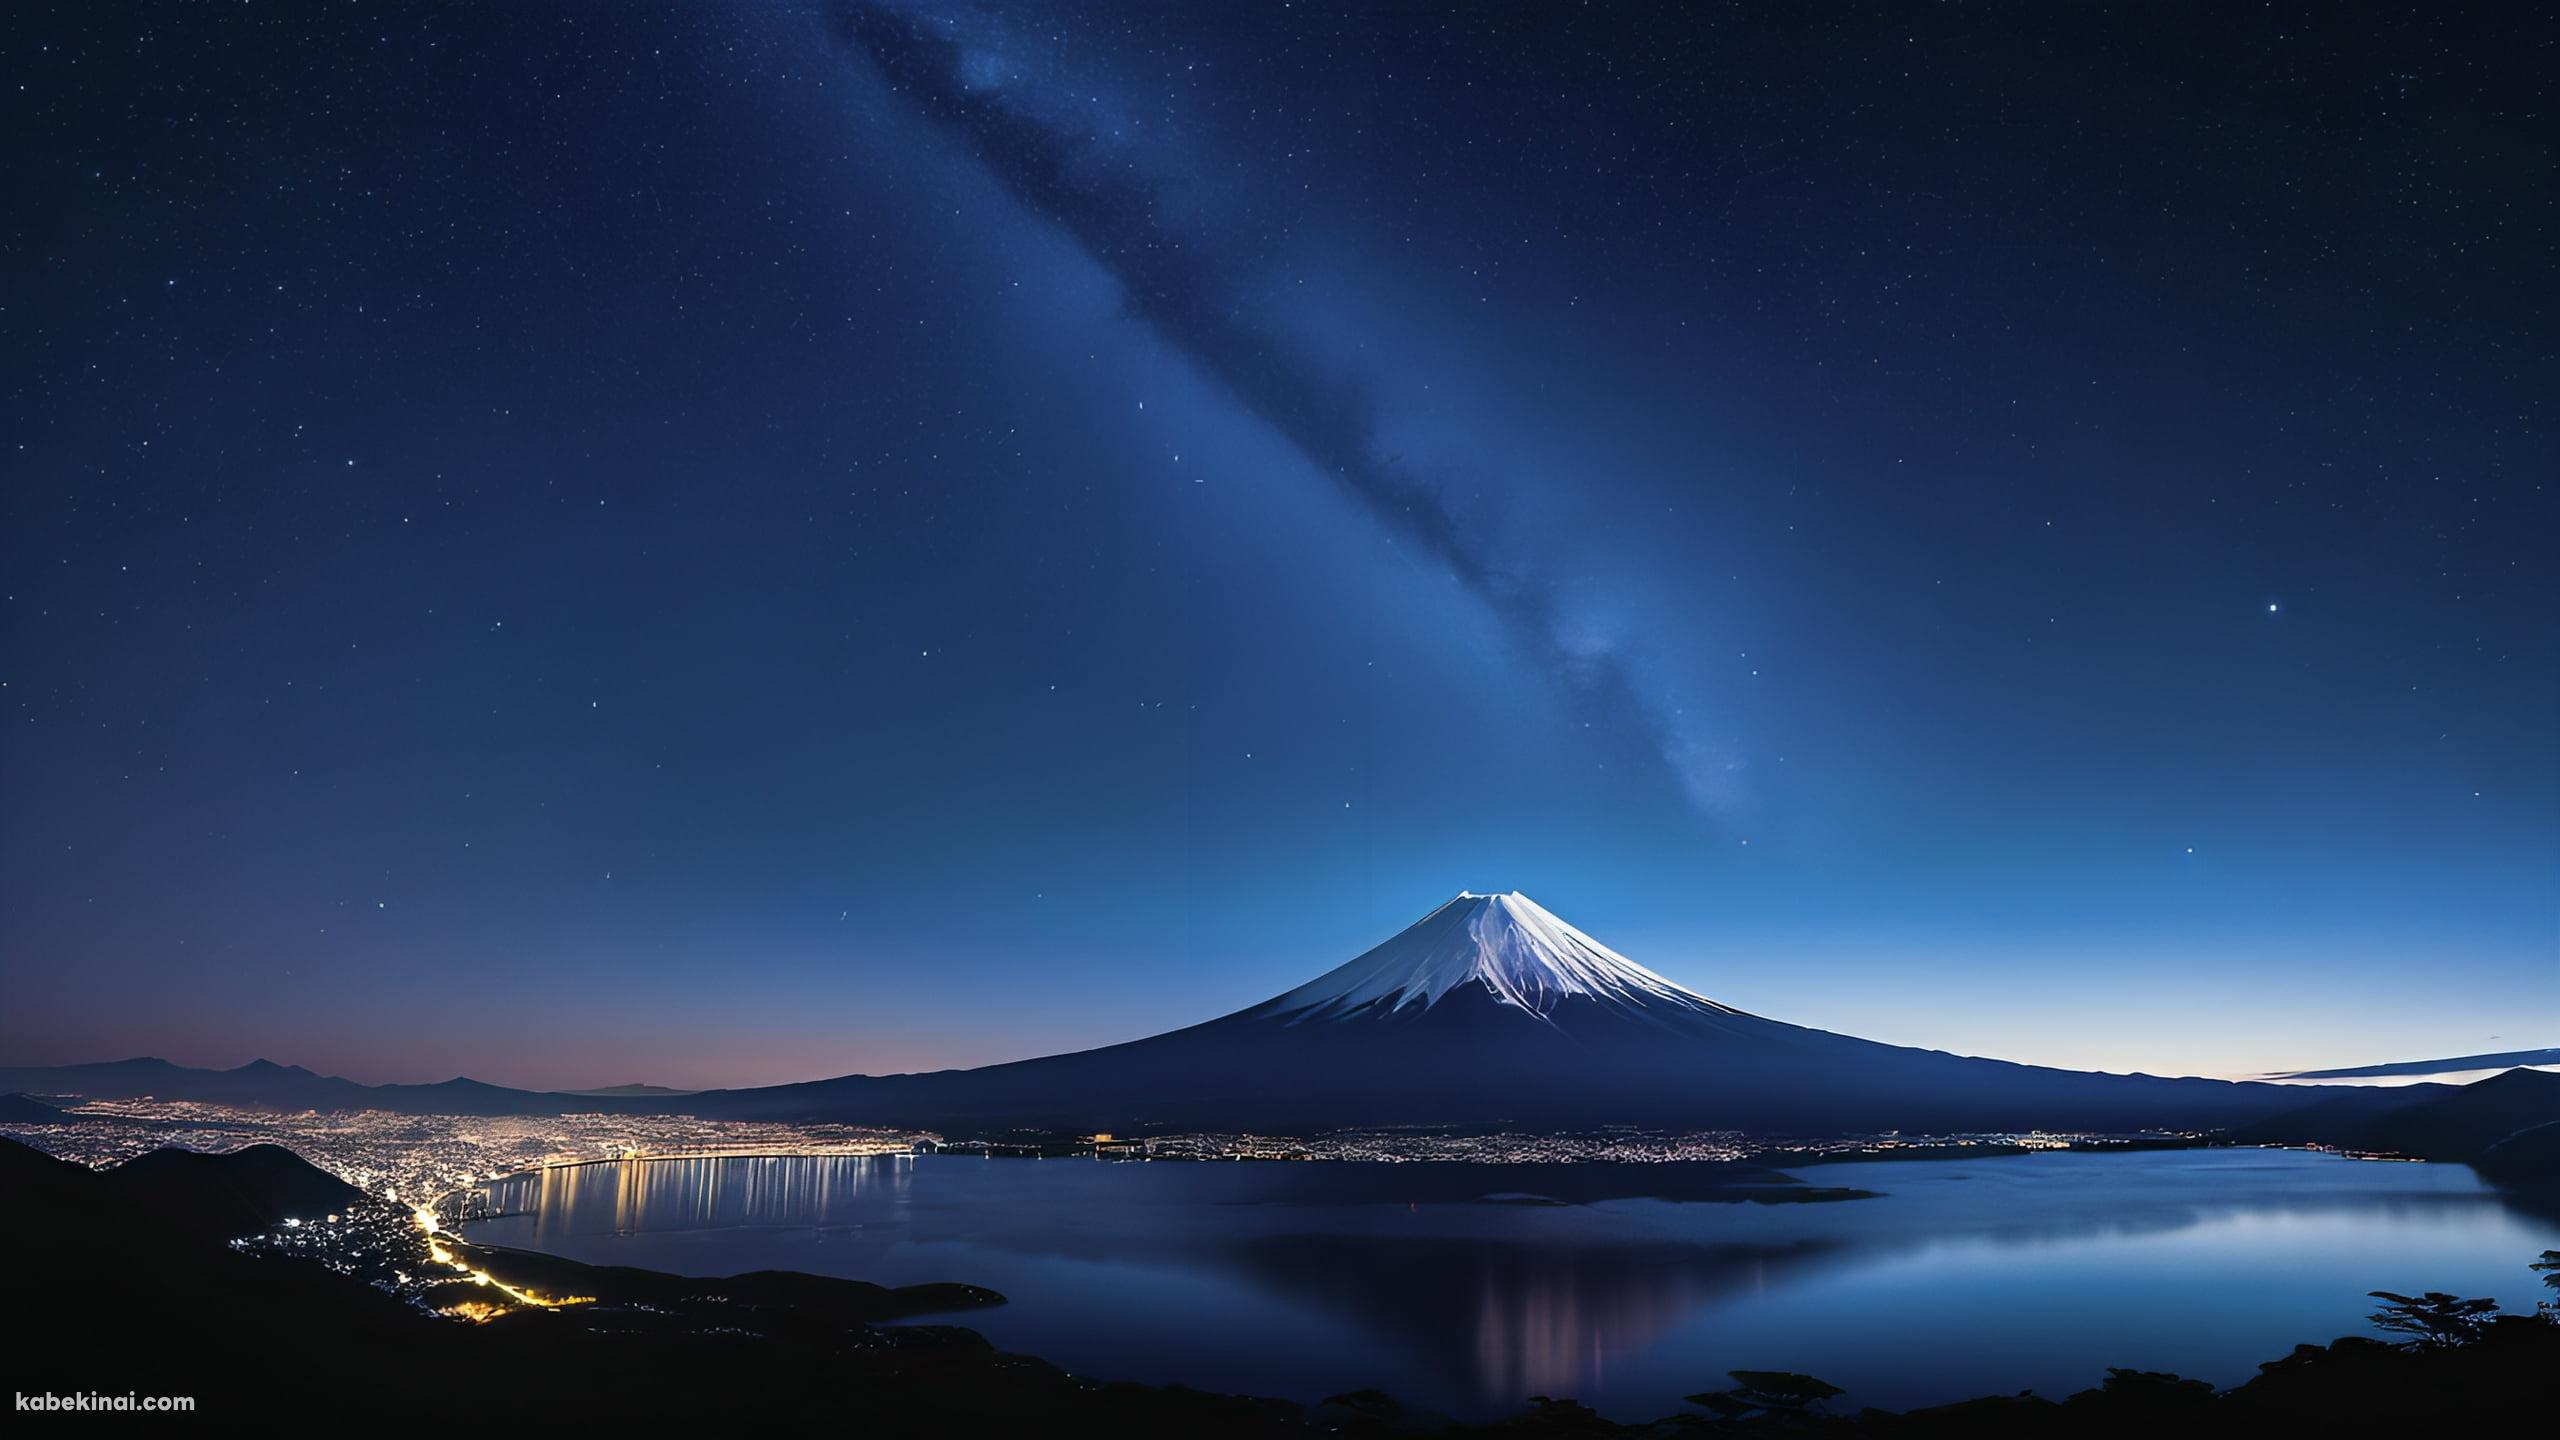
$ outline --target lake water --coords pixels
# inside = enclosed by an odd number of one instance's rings
[[[2527,1310],[2546,1293],[2526,1264],[2560,1242],[2560,1220],[2514,1207],[2459,1166],[2357,1162],[2302,1151],[2221,1150],[1818,1166],[1797,1172],[1811,1184],[1883,1191],[1879,1198],[1812,1204],[1697,1203],[1632,1198],[1554,1206],[1433,1199],[1424,1166],[992,1159],[948,1156],[631,1162],[543,1172],[492,1186],[500,1207],[532,1212],[470,1226],[471,1238],[593,1261],[707,1276],[778,1267],[899,1285],[951,1279],[997,1288],[1011,1303],[965,1319],[995,1343],[1089,1375],[1312,1400],[1365,1386],[1467,1419],[1509,1413],[1528,1395],[1574,1396],[1622,1420],[1666,1415],[1737,1367],[1805,1371],[1848,1390],[1841,1404],[1901,1407],[2031,1388],[2054,1397],[2098,1382],[2109,1365],[2165,1370],[2232,1385],[2299,1343],[2366,1331],[2367,1290],[2448,1290]],[[1485,1189],[1535,1194],[1542,1167],[1523,1166]]]

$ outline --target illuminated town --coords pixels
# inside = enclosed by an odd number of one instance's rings
[[[521,1172],[607,1161],[931,1153],[1175,1161],[1352,1161],[1386,1163],[1760,1162],[1797,1163],[1942,1151],[1958,1155],[2075,1148],[2153,1147],[2196,1142],[2197,1134],[2004,1133],[1854,1136],[1807,1139],[1753,1136],[1734,1130],[1668,1131],[1619,1126],[1579,1134],[1421,1128],[1347,1129],[1307,1135],[1215,1131],[1146,1135],[948,1137],[931,1131],[825,1124],[705,1120],[683,1115],[574,1114],[547,1116],[414,1115],[379,1111],[275,1113],[210,1103],[139,1100],[93,1101],[64,1111],[60,1125],[0,1127],[63,1158],[103,1168],[166,1146],[218,1152],[266,1142],[284,1145],[368,1194],[405,1207],[434,1207],[460,1191]]]
[[[406,1206],[430,1205],[459,1188],[546,1166],[621,1159],[757,1155],[856,1155],[904,1153],[931,1135],[854,1126],[705,1121],[686,1116],[579,1114],[551,1116],[410,1115],[380,1111],[271,1113],[211,1103],[140,1100],[96,1101],[64,1111],[59,1125],[0,1127],[0,1132],[36,1144],[56,1156],[102,1168],[167,1146],[218,1153],[260,1143],[281,1144],[368,1194]]]
[[[64,1111],[62,1125],[0,1127],[0,1134],[41,1139],[50,1153],[102,1167],[167,1146],[219,1152],[257,1143],[283,1144],[365,1192],[400,1202],[432,1204],[458,1188],[544,1167],[626,1159],[900,1154],[1093,1155],[1106,1159],[1524,1163],[1601,1161],[1633,1163],[1831,1159],[1945,1149],[1960,1153],[2189,1142],[2195,1134],[2005,1133],[1855,1136],[1814,1139],[1755,1137],[1739,1131],[1666,1131],[1619,1126],[1584,1133],[1488,1132],[1425,1128],[1347,1129],[1306,1136],[1216,1131],[1159,1135],[945,1137],[937,1132],[830,1124],[705,1120],[683,1115],[577,1114],[550,1116],[414,1115],[381,1111],[273,1113],[211,1103],[140,1100],[94,1101]]]

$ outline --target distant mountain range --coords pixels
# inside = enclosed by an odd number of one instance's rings
[[[609,1102],[590,1095],[517,1090],[460,1077],[438,1083],[370,1085],[261,1059],[227,1071],[186,1067],[156,1057],[51,1067],[0,1068],[0,1089],[30,1096],[76,1096],[88,1099],[157,1099],[208,1102],[282,1111],[375,1109],[402,1113],[488,1115],[566,1113],[604,1108]],[[651,1109],[652,1097],[640,1097],[624,1108]]]

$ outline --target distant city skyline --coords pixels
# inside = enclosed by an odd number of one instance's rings
[[[2560,506],[2545,227],[2517,188],[2549,167],[2541,92],[2490,13],[2217,16],[2215,45],[2142,12],[1918,18],[1894,6],[1708,17],[1076,6],[1039,14],[861,3],[322,13],[283,22],[225,11],[30,14],[13,22],[11,477],[0,522],[0,1062],[287,1062],[360,1080],[709,1087],[982,1064],[1130,1040],[1255,1005],[1376,944],[1459,890],[1521,890],[1631,959],[1730,1006],[1873,1039],[2073,1068],[2242,1077],[2560,1044]]]

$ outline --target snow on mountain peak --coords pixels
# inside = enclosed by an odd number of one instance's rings
[[[1499,1001],[1543,1018],[1567,998],[1584,998],[1642,1010],[1736,1013],[1617,954],[1516,891],[1503,894],[1463,892],[1402,932],[1355,959],[1258,1008],[1261,1012],[1289,1015],[1291,1023],[1373,1010],[1390,1013],[1416,1005],[1426,1009],[1462,986],[1479,983]]]

